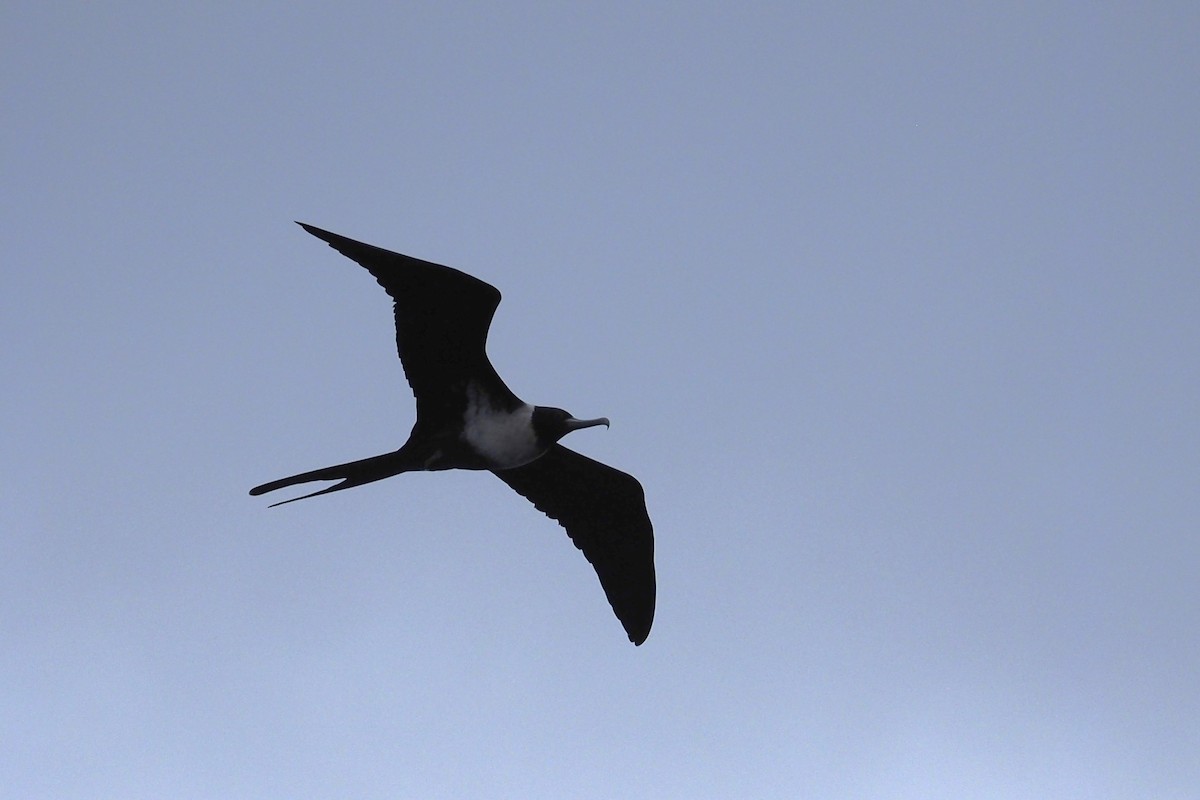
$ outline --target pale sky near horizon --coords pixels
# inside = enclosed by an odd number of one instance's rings
[[[1195,798],[1200,781],[1200,85],[1200,6],[1189,4],[471,4],[11,4],[2,13],[0,354],[0,798],[954,798]],[[557,526],[487,473],[415,474],[270,510],[246,490],[265,480],[397,448],[415,413],[395,354],[389,299],[363,270],[302,231],[293,219],[468,271],[503,291],[488,350],[503,378],[523,399],[613,421],[565,442],[642,480],[656,531],[660,603],[647,644],[629,645],[588,565]]]

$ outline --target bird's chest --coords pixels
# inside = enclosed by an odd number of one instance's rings
[[[545,448],[539,445],[532,424],[533,407],[526,404],[512,411],[493,408],[484,397],[474,393],[469,393],[462,434],[463,441],[486,462],[487,469],[509,469],[529,463],[541,455]]]

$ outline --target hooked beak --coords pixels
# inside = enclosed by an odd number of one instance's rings
[[[610,424],[608,418],[599,418],[587,420],[581,420],[572,417],[566,420],[565,424],[568,432],[585,428],[602,425],[608,428]]]

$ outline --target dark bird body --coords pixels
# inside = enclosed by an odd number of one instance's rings
[[[378,248],[301,223],[302,227],[369,271],[394,300],[397,346],[402,366],[416,400],[416,421],[408,439],[397,451],[291,476],[254,487],[251,496],[310,481],[339,480],[335,485],[283,503],[366,484],[408,471],[455,469],[489,470],[563,527],[595,569],[612,608],[634,644],[640,644],[647,638],[653,619],[656,593],[653,559],[653,534],[640,483],[634,477],[567,449],[557,442],[570,431],[610,423],[604,418],[580,420],[560,409],[526,404],[505,385],[486,356],[486,337],[501,295],[493,286],[457,270]]]

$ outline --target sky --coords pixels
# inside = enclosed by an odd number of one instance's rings
[[[1200,7],[1194,3],[898,4],[14,3],[1,16],[0,355],[0,797],[5,798],[919,798],[1195,798],[1200,776],[1200,136]],[[303,232],[293,219],[467,271],[504,292],[488,343],[492,362],[521,398],[613,423],[570,435],[567,445],[639,477],[655,527],[659,596],[655,626],[643,647],[630,646],[587,563],[557,526],[488,473],[413,474],[274,509],[246,491],[265,480],[396,449],[409,433],[415,409],[395,355],[389,299],[365,271]]]

